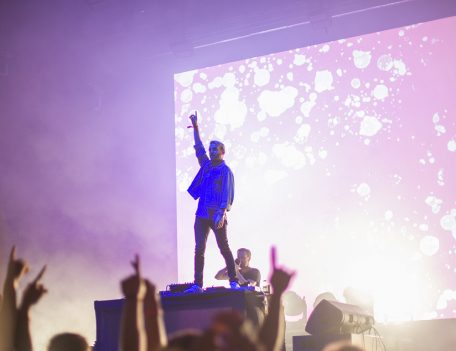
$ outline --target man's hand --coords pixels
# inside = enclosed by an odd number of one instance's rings
[[[48,290],[41,284],[39,282],[43,275],[46,269],[45,265],[41,270],[37,276],[26,288],[23,294],[21,307],[24,309],[27,309],[38,302],[41,298]]]
[[[190,121],[191,119],[192,125],[192,126],[187,127],[190,128],[192,127],[196,129],[197,127],[198,129],[197,117],[197,113],[195,110],[195,113],[189,116]]]
[[[271,285],[273,289],[273,293],[279,295],[283,294],[283,293],[287,288],[292,278],[294,277],[295,271],[289,272],[281,268],[277,268],[276,252],[276,248],[273,246],[271,249],[271,264],[273,271],[270,280]]]
[[[141,278],[140,271],[140,266],[139,257],[137,254],[134,259],[131,263],[135,271],[135,274],[121,281],[121,288],[123,293],[126,298],[130,298],[143,300],[145,296],[146,292],[146,286],[143,279]]]
[[[27,273],[29,268],[27,262],[21,259],[16,259],[15,255],[16,253],[16,248],[17,247],[13,246],[10,253],[7,271],[7,278],[8,280],[13,282],[14,286],[17,287],[19,281],[22,276]]]
[[[225,213],[218,213],[215,215],[214,222],[216,229],[221,229],[223,227],[225,220]]]

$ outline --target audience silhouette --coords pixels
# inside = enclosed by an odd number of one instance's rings
[[[119,347],[121,351],[265,351],[277,351],[282,349],[284,344],[284,313],[281,299],[295,273],[277,264],[276,248],[272,246],[270,255],[271,267],[270,283],[272,290],[268,306],[268,312],[262,325],[256,326],[237,311],[225,311],[215,314],[209,327],[204,330],[183,330],[168,337],[166,333],[161,303],[154,284],[142,276],[139,257],[137,254],[131,263],[134,270],[133,274],[120,281],[121,290],[125,298],[121,319]],[[20,304],[17,303],[17,292],[19,283],[29,270],[29,266],[25,260],[16,257],[16,249],[14,245],[10,252],[3,292],[0,296],[0,351],[32,351],[33,349],[29,325],[31,307],[38,303],[48,291],[41,282],[46,270],[45,265],[33,280],[25,287]],[[68,332],[52,336],[47,348],[48,351],[90,351],[91,347],[83,336]],[[341,346],[333,345],[325,351],[357,351],[361,349],[345,345]]]

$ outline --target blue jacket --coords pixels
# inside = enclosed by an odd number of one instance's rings
[[[198,160],[200,165],[200,169],[191,184],[187,191],[195,200],[199,199],[196,216],[206,218],[210,218],[210,209],[214,213],[221,210],[225,210],[229,211],[233,202],[234,196],[234,177],[232,172],[223,160],[220,163],[214,164],[210,161],[202,144],[194,145]]]

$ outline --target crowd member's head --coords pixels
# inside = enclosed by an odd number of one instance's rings
[[[238,261],[241,268],[245,267],[249,267],[249,265],[251,257],[251,252],[249,249],[245,248],[241,248],[237,250],[237,261]]]
[[[203,331],[195,329],[185,329],[172,334],[169,338],[167,346],[165,350],[169,351],[192,350],[196,348],[200,343],[203,335]]]
[[[58,334],[53,337],[50,341],[47,351],[90,351],[91,349],[88,344],[85,338],[78,334],[70,333],[61,333],[63,334]]]
[[[211,332],[213,339],[213,344],[217,350],[226,351],[236,350],[251,351],[258,351],[262,350],[257,341],[257,329],[237,311],[224,311],[215,315],[211,328]]]
[[[323,350],[324,351],[364,351],[366,350],[358,346],[350,344],[349,342],[343,341],[342,342],[338,342],[332,343],[326,346]]]

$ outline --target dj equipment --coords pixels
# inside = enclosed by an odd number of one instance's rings
[[[172,283],[166,286],[166,292],[173,293],[182,293],[186,290],[190,288],[195,283],[186,282],[184,283]],[[164,292],[160,292],[161,295]]]

